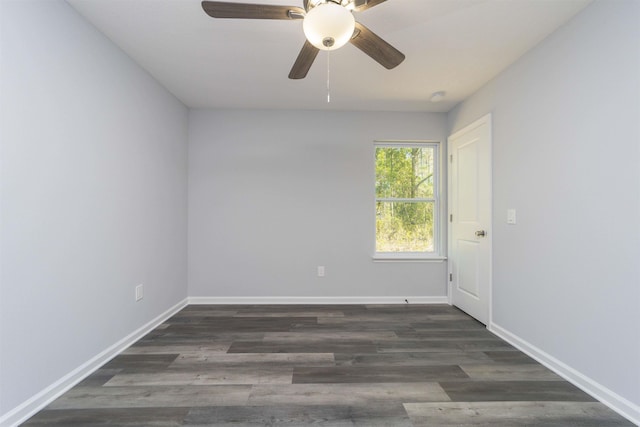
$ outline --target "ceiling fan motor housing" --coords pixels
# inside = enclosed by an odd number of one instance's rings
[[[325,37],[323,40],[323,45],[328,48],[332,47],[335,43],[335,39],[334,39],[331,37]]]

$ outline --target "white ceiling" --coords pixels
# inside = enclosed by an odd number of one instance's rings
[[[445,112],[474,92],[585,7],[591,0],[390,0],[356,15],[356,19],[404,53],[407,59],[394,70],[387,70],[350,44],[330,54],[331,103],[327,104],[327,52],[321,51],[305,80],[291,80],[286,77],[304,42],[301,21],[214,19],[205,14],[198,0],[67,0],[69,4],[114,42],[186,105],[193,108],[266,108]],[[303,0],[227,0],[237,2],[301,6]],[[428,99],[435,91],[446,91],[445,101],[432,104]]]

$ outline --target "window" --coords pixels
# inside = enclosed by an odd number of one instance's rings
[[[422,258],[437,257],[439,253],[439,227],[438,143],[376,143],[375,150],[376,190],[376,245],[375,250],[377,258]]]

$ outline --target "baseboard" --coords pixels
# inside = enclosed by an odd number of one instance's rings
[[[559,375],[606,405],[613,410],[637,425],[640,425],[640,407],[632,402],[619,395],[585,375],[557,359],[502,327],[494,323],[490,323],[489,330]]]
[[[408,296],[406,297],[399,296],[395,297],[188,297],[189,304],[224,305],[265,305],[316,304],[334,305],[355,304],[430,304],[448,304],[448,298],[445,296],[427,297],[423,296]]]
[[[12,410],[0,417],[0,426],[16,426],[25,421],[75,385],[84,379],[104,364],[113,358],[156,327],[172,316],[187,305],[187,298],[172,307],[149,322],[89,360],[60,379],[38,393]]]

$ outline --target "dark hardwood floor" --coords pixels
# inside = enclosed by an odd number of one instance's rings
[[[545,426],[549,427],[590,426],[630,426],[634,425],[486,330],[484,326],[450,305],[365,306],[193,306],[188,306],[30,419],[23,425],[70,426],[392,426]]]

